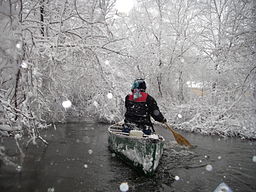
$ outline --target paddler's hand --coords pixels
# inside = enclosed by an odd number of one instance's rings
[[[167,121],[165,117],[162,122],[162,123],[166,123]]]

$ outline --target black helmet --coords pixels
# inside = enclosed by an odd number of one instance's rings
[[[145,79],[136,79],[133,84],[131,90],[138,89],[142,90],[146,90],[146,84],[144,80]]]

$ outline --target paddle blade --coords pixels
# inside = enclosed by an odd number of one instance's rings
[[[178,144],[183,145],[190,147],[192,147],[192,146],[188,140],[178,133],[173,131],[172,134],[173,132],[174,137]]]
[[[174,137],[178,144],[190,147],[192,147],[192,146],[188,140],[180,134],[176,132],[166,123],[165,122],[166,127],[172,132]]]

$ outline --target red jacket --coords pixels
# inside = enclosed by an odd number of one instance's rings
[[[153,117],[156,121],[163,122],[165,118],[164,117],[160,111],[158,106],[154,98],[152,97],[147,93],[143,92],[139,92],[139,97],[135,99],[133,99],[137,96],[135,92],[132,93],[126,96],[125,101],[126,112],[125,115],[125,122],[129,122],[131,123],[149,125],[147,126],[152,126],[152,121],[151,123],[150,117]]]

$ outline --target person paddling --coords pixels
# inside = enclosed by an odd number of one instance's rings
[[[155,132],[150,117],[151,117],[155,120],[162,123],[167,123],[166,119],[162,114],[159,109],[157,103],[154,98],[144,91],[146,91],[146,84],[144,80],[145,79],[136,79],[133,84],[131,90],[132,92],[125,97],[125,104],[126,110],[123,128],[123,132],[127,132],[128,133],[133,129],[138,129],[142,130],[145,134],[149,135],[153,132]]]

